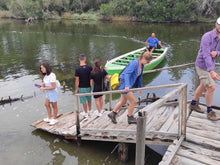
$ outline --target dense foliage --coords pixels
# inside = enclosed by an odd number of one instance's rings
[[[129,17],[131,19],[136,21],[159,22],[164,22],[169,21],[176,22],[195,21],[202,17],[217,17],[220,13],[220,1],[210,0],[144,0],[0,0],[0,10],[5,12],[0,13],[0,16],[4,17],[27,18],[32,17],[40,19],[44,19],[62,17],[72,19],[79,18],[82,13],[89,13],[93,12],[100,14],[101,17],[105,19],[111,19],[112,17],[123,16]]]

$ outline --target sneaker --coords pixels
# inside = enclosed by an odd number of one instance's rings
[[[92,110],[89,110],[88,112],[88,116],[91,116],[92,112]]]
[[[49,125],[53,125],[57,123],[59,121],[56,119],[51,119],[50,123],[49,124]]]
[[[105,112],[102,108],[101,113],[102,114]]]
[[[43,121],[48,123],[52,120],[48,118],[44,118]]]
[[[209,111],[211,112],[207,113],[207,118],[214,121],[219,120],[220,120],[220,118],[215,115],[217,114],[213,111]]]
[[[205,111],[205,110],[201,108],[197,105],[194,105],[190,104],[189,107],[191,110],[194,110],[200,113],[204,113]]]
[[[96,115],[99,117],[103,116],[102,115],[102,113],[97,113]]]
[[[88,113],[83,112],[79,113],[84,117],[87,118],[88,117]]]
[[[128,116],[127,114],[128,122],[128,124],[136,124],[137,122],[136,118],[134,118],[132,114],[132,116]]]
[[[116,114],[118,113],[112,112],[108,114],[108,116],[115,125],[117,123],[116,118]]]

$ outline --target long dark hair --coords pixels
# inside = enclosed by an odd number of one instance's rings
[[[102,66],[102,61],[100,60],[96,60],[95,63],[94,67],[92,71],[93,74],[95,74],[99,73],[101,69],[100,68],[101,64]]]
[[[52,73],[52,68],[50,66],[47,62],[45,62],[40,65],[41,66],[41,65],[45,67],[46,71],[46,73],[44,73],[41,71],[41,67],[40,69],[41,74],[44,75],[50,75],[51,71]]]

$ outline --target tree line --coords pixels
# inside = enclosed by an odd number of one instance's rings
[[[214,0],[148,0],[0,0],[0,17],[15,18],[20,19],[26,19],[32,17],[38,19],[54,19],[58,18],[73,19],[97,19],[110,20],[116,17],[124,17],[132,21],[155,22],[187,22],[200,21],[204,19],[214,19],[220,15],[220,1]]]

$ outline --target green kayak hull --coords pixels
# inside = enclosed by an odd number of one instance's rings
[[[107,69],[108,75],[112,75],[116,73],[120,73],[126,65],[136,57],[138,58],[140,55],[145,49],[145,47],[140,49],[139,49],[125,54],[115,58],[111,60],[106,63],[105,67],[106,71]],[[165,48],[157,49],[152,53],[153,59],[150,63],[144,66],[144,71],[146,71],[150,70],[154,68],[158,65],[164,60],[166,52],[167,52],[168,48],[166,46]]]

